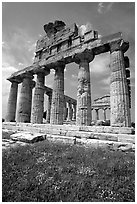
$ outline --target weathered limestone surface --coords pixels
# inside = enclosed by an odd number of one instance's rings
[[[64,98],[64,120],[68,119],[67,118],[68,111],[67,108],[66,100]]]
[[[40,124],[22,123],[9,122],[5,122],[1,124],[3,129],[7,129],[16,131],[20,131],[24,130],[29,131],[33,130],[36,131],[42,131],[44,132],[49,131],[54,129],[60,131],[75,131],[73,132],[80,131],[85,132],[102,133],[109,133],[118,134],[129,135],[133,134],[133,129],[129,127],[120,127],[102,126],[85,126],[67,125],[61,125],[63,126],[58,125],[44,124]],[[134,134],[133,137],[135,137]]]
[[[17,98],[18,86],[18,82],[14,81],[10,83],[12,84],[11,85],[8,101],[7,111],[6,120],[8,122],[14,122],[15,120],[16,110]]]
[[[128,87],[129,80],[127,81],[126,77],[126,73],[130,74],[129,73],[129,69],[125,71],[125,67],[129,65],[127,58],[124,62],[124,52],[128,50],[129,45],[123,41],[121,33],[118,33],[104,37],[99,38],[97,31],[90,30],[84,34],[80,35],[78,28],[75,23],[72,28],[70,27],[66,27],[65,23],[61,21],[55,21],[55,23],[50,23],[44,26],[44,30],[46,31],[46,36],[42,37],[37,43],[35,59],[33,65],[13,74],[8,80],[12,80],[16,79],[24,81],[24,75],[26,72],[32,74],[36,73],[40,73],[46,70],[49,72],[49,70],[55,68],[55,76],[51,112],[51,116],[50,120],[51,124],[63,124],[64,114],[63,116],[64,108],[64,65],[73,62],[79,63],[78,85],[77,96],[77,117],[76,124],[80,126],[86,126],[91,124],[91,104],[90,81],[89,63],[93,60],[95,55],[106,52],[110,51],[111,53],[111,89],[110,93],[111,109],[111,126],[122,126],[126,127],[131,125],[131,121],[130,117]],[[43,93],[43,84],[40,89],[37,85],[36,87],[34,97],[34,102],[32,114],[32,122],[37,123],[42,123],[44,94]],[[22,115],[18,121],[27,121],[23,115],[21,110],[20,113]],[[38,81],[42,81],[44,82],[41,76]],[[63,66],[59,63],[63,61]],[[23,107],[23,112],[25,109]]]
[[[43,123],[43,119],[44,105],[44,87],[45,79],[45,75],[49,74],[50,71],[49,70],[46,72],[41,72],[37,73],[37,79],[35,88],[34,97],[33,104],[32,113],[31,122],[34,123]]]
[[[21,89],[20,93],[20,97],[19,102],[18,109],[17,122],[28,122],[26,123],[30,122],[31,112],[32,96],[32,89],[34,86],[34,81],[32,81],[33,77],[32,75],[26,75],[24,79],[23,80]]]
[[[45,134],[36,133],[24,132],[18,132],[20,133],[15,133],[11,135],[10,136],[11,139],[15,141],[19,141],[29,143],[33,143],[38,142],[44,140],[45,140]]]
[[[106,120],[106,109],[103,109],[104,119],[105,122]]]
[[[124,126],[126,127],[131,126],[131,122],[129,104],[129,98],[128,94],[127,81],[125,72],[124,53],[128,48],[128,43],[126,46],[126,43],[122,43],[125,45],[121,46],[121,42],[117,43],[118,42],[114,43],[111,43],[110,46],[111,51],[110,62],[111,73],[110,92],[110,98],[111,114],[110,119],[111,117],[111,126]]]
[[[68,102],[68,116],[67,120],[70,121],[72,120],[73,113],[72,106],[71,102]]]
[[[88,41],[84,41],[84,44],[83,41],[79,39],[79,42],[77,43],[74,42],[77,40],[76,38],[72,39],[72,44],[69,49],[65,50],[64,50],[60,48],[62,51],[61,55],[59,51],[59,53],[52,54],[48,56],[49,57],[44,59],[44,58],[37,63],[37,62],[30,66],[12,74],[9,78],[20,77],[20,75],[21,75],[27,72],[35,73],[35,71],[39,71],[39,69],[44,69],[44,67],[39,67],[45,65],[51,68],[52,70],[53,66],[53,63],[55,63],[63,58],[66,64],[71,63],[69,62],[74,62],[74,58],[73,57],[75,54],[83,52],[86,48],[87,49],[93,50],[95,55],[101,54],[102,53],[107,52],[110,50],[109,45],[109,43],[121,40],[122,38],[122,33],[119,32],[108,36],[103,37],[93,40],[93,36],[91,37],[89,37]],[[41,41],[42,45],[41,52],[44,48],[45,50],[45,47],[42,47],[47,43],[43,40]],[[44,52],[43,50],[43,56],[45,53]],[[36,57],[37,59],[37,54]]]
[[[50,123],[50,119],[51,109],[52,95],[53,94],[48,94],[48,104],[47,111],[46,122],[49,123]]]
[[[96,120],[99,120],[99,109],[95,109],[96,113]]]
[[[63,121],[64,117],[63,119],[64,105],[64,72],[65,64],[63,63],[59,63],[57,67],[55,67],[54,83],[53,86],[52,101],[51,110],[51,114],[50,123],[53,124],[58,124],[62,125],[63,123]]]
[[[77,109],[76,124],[79,125],[90,125],[91,123],[91,94],[90,81],[90,77],[89,62],[91,62],[94,58],[94,56],[92,52],[89,52],[88,50],[84,52],[75,56],[75,62],[79,64],[78,82],[77,93]]]
[[[11,136],[12,139],[30,143],[40,141],[46,139],[57,141],[69,142],[73,141],[75,143],[73,144],[83,143],[92,145],[94,144],[98,146],[105,145],[106,143],[106,147],[110,147],[110,148],[115,150],[130,151],[134,151],[135,149],[135,135],[131,135],[131,128],[125,127],[104,127],[109,132],[101,132],[103,131],[102,127],[82,126],[82,127],[67,125],[60,126],[60,125],[41,124],[37,124],[33,125],[29,123],[4,123],[2,128],[7,130],[7,129],[11,130],[13,129],[17,131],[25,131],[25,133],[23,132],[17,133]]]
[[[73,113],[72,120],[76,120],[76,104],[72,104],[73,108]]]

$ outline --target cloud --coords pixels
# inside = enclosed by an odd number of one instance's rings
[[[6,108],[7,108],[5,104],[7,104],[10,88],[11,83],[7,80],[6,79],[12,74],[17,71],[26,67],[27,66],[31,65],[33,62],[32,58],[34,57],[35,45],[35,39],[32,39],[27,32],[28,31],[23,30],[20,28],[13,28],[13,26],[10,30],[10,32],[3,33],[2,52],[2,100],[3,107],[2,109],[3,113],[2,113],[4,118],[6,113]]]
[[[90,66],[90,71],[93,73],[91,74],[106,75],[106,73],[109,73],[110,55],[107,53],[103,54],[100,55],[95,57],[95,59],[89,64]]]
[[[103,3],[105,2],[100,2],[98,5],[97,9],[98,13],[102,14],[107,12],[111,10],[114,3],[115,2]]]
[[[12,73],[17,71],[17,69],[15,67],[11,66],[7,63],[3,63],[2,68],[2,110],[3,114],[2,112],[3,117],[5,117],[7,106],[8,99],[10,88],[11,83],[6,79],[12,74]]]
[[[19,70],[20,68],[20,66],[18,67],[19,63],[21,65],[22,64],[25,66],[23,67],[31,65],[33,62],[32,58],[34,57],[35,46],[35,39],[32,39],[27,32],[28,31],[23,30],[20,28],[13,28],[9,31],[11,32],[3,33],[4,39],[2,45],[2,55],[3,53],[2,59],[4,63],[7,62],[12,66],[14,66],[18,68]]]
[[[89,22],[88,21],[85,25],[81,25],[79,28],[79,34],[82,35],[83,35],[87,32],[91,30],[93,30],[93,25]]]
[[[101,83],[105,85],[110,85],[110,76],[108,76],[108,77],[101,80]]]
[[[97,9],[99,13],[102,13],[102,11],[104,7],[103,2],[102,2],[98,4],[98,9]]]
[[[53,88],[54,78],[55,70],[53,69],[51,69],[50,74],[46,76],[45,82],[46,81],[45,85],[48,87]]]

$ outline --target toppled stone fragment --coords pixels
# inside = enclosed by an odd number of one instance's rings
[[[34,133],[24,132],[21,132],[13,134],[9,137],[13,140],[29,143],[33,143],[45,140],[46,136],[45,134]]]

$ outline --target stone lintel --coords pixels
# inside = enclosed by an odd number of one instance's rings
[[[21,83],[22,82],[24,78],[28,78],[33,79],[34,78],[32,73],[30,72],[26,72],[17,76],[12,76],[6,79],[10,81],[10,82],[14,82],[12,81],[19,83]]]
[[[94,59],[94,54],[92,50],[90,50],[86,49],[84,52],[77,54],[74,55],[74,59],[75,63],[80,64],[78,63],[85,62],[85,61],[89,63]]]
[[[63,51],[50,56],[49,57],[48,59],[44,59],[37,61],[39,62],[34,63],[30,66],[23,69],[12,74],[10,78],[9,79],[13,78],[14,77],[20,77],[23,73],[30,72],[34,74],[37,71],[44,69],[46,69],[45,66],[49,69],[53,69],[54,65],[55,67],[57,62],[63,59],[65,64],[67,64],[73,62],[74,62],[74,55],[80,53],[84,52],[86,49],[91,50],[93,50],[94,54],[96,55],[110,51],[110,47],[109,44],[113,42],[118,42],[116,41],[122,40],[122,33],[120,32],[111,35],[99,38],[98,39],[93,41],[93,39],[90,41],[89,39],[88,42],[81,43],[73,47],[71,47]]]
[[[90,52],[92,49],[95,55],[96,55],[110,51],[110,46],[108,45],[112,42],[116,42],[120,40],[122,40],[122,35],[121,33],[117,33],[112,35],[100,38],[99,38],[96,40],[89,41],[86,43],[81,43],[73,47],[66,49],[66,50],[59,53],[57,53],[54,55],[49,56],[48,59],[43,59],[38,62],[40,66],[44,65],[50,67],[48,68],[52,68],[54,63],[57,61],[64,59],[65,63],[67,64],[73,62],[74,62],[75,58],[74,57],[75,54],[78,54],[84,52],[87,48]]]
[[[99,109],[109,109],[110,107],[110,105],[92,105],[91,108],[92,106],[92,110]]]
[[[12,84],[12,82],[21,83],[22,82],[22,78],[18,76],[19,77],[10,77],[6,79],[11,82]]]
[[[129,42],[124,42],[123,40],[119,40],[117,41],[111,42],[110,45],[110,51],[111,53],[115,51],[122,50],[124,54],[129,48]]]

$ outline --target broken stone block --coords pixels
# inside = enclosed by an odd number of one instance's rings
[[[35,133],[24,132],[21,132],[17,133],[10,135],[10,137],[12,140],[24,142],[29,143],[33,143],[45,140],[46,139],[46,135],[45,134]]]

